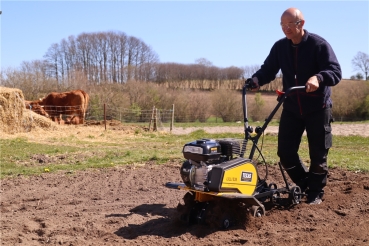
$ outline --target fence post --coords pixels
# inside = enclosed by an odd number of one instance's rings
[[[153,106],[152,112],[149,124],[149,130],[150,132],[152,122],[154,118],[155,106]]]
[[[170,131],[171,133],[174,125],[174,103],[172,106],[172,113],[170,127]]]
[[[104,102],[104,119],[105,131],[106,129],[106,105]]]
[[[157,131],[157,110],[155,107],[154,113],[155,111],[154,116],[154,122],[153,131]]]

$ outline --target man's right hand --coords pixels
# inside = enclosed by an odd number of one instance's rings
[[[253,89],[252,87],[251,91],[258,91],[260,87],[258,82],[258,78],[257,77],[253,77],[252,79],[254,84]]]

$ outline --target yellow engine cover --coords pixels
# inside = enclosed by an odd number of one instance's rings
[[[212,169],[211,178],[210,176],[208,187],[210,191],[224,193],[239,193],[245,195],[253,195],[257,185],[258,181],[258,175],[257,170],[255,166],[250,160],[239,157],[222,163],[213,167]]]
[[[232,190],[234,191],[236,188],[241,194],[248,195],[253,195],[256,186],[258,181],[258,177],[257,170],[253,164],[249,162],[246,162],[242,164],[224,171],[224,174],[221,187],[221,191]]]

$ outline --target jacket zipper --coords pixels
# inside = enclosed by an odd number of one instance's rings
[[[295,47],[295,85],[298,86],[297,73],[297,53],[298,49],[299,48]],[[298,104],[299,106],[300,115],[302,115],[302,109],[300,99],[300,94],[297,90],[296,94],[297,93]]]

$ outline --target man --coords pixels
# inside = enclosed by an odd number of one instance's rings
[[[308,204],[320,204],[324,193],[323,189],[326,185],[328,172],[327,157],[329,149],[332,145],[331,123],[333,120],[331,114],[332,101],[330,97],[331,93],[331,87],[339,83],[341,79],[341,68],[334,52],[329,43],[321,37],[303,29],[305,22],[302,12],[295,8],[289,8],[282,14],[280,25],[286,37],[279,40],[274,44],[260,69],[251,77],[257,88],[274,80],[277,73],[281,70],[283,77],[283,91],[294,86],[306,86],[306,91],[298,91],[291,93],[284,103],[280,121],[278,139],[278,154],[282,165],[293,182],[300,187],[302,192],[306,192]],[[305,129],[308,137],[310,161],[311,159],[309,171],[299,158],[298,151],[302,136]]]

